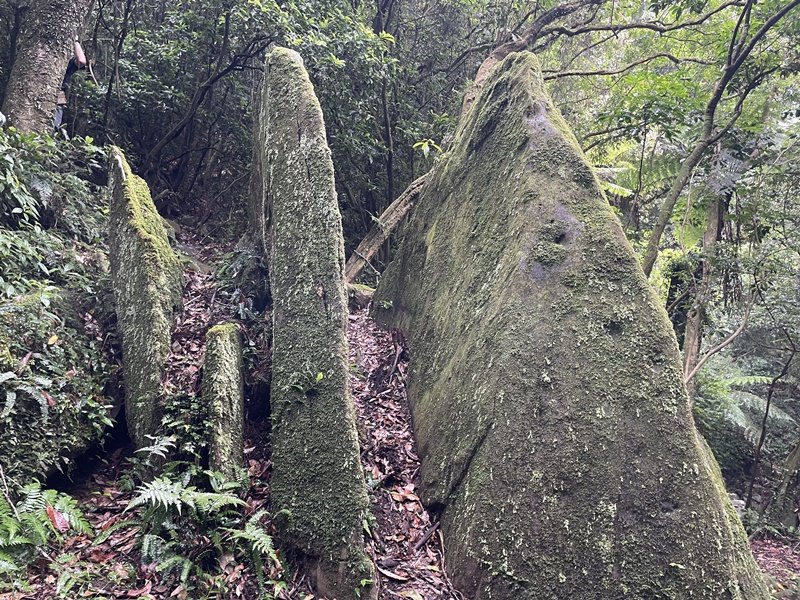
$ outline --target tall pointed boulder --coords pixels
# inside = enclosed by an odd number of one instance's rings
[[[163,413],[161,394],[162,376],[169,355],[173,309],[181,304],[183,281],[181,264],[168,239],[164,223],[156,209],[145,181],[133,174],[122,152],[117,148],[111,148],[109,166],[112,195],[109,219],[109,254],[117,317],[123,352],[126,418],[131,439],[138,448],[151,444],[149,437],[158,433]]]
[[[360,461],[353,402],[348,394],[346,324],[347,319],[342,228],[334,185],[334,173],[320,106],[298,53],[278,47],[267,56],[260,118],[264,143],[261,169],[264,179],[265,210],[271,210],[271,253],[270,274],[273,302],[273,373],[271,386],[273,469],[271,484],[273,504],[283,525],[283,537],[311,563],[317,589],[322,596],[342,600],[375,597],[374,569],[364,547],[363,524],[369,510],[364,477]]]
[[[449,569],[455,584],[471,599],[766,599],[768,595],[741,526],[726,497],[716,463],[694,427],[682,379],[677,345],[668,321],[572,133],[545,92],[535,57],[515,52],[497,65],[459,126],[451,150],[434,169],[408,223],[396,260],[387,268],[373,302],[380,320],[407,333],[411,355],[409,394],[421,458],[423,501],[440,510]]]

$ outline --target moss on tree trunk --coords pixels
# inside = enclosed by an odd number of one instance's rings
[[[724,493],[718,466],[695,430],[681,376],[681,365],[674,333],[572,133],[544,90],[536,60],[530,53],[513,53],[497,65],[459,126],[451,152],[435,167],[408,223],[397,258],[385,272],[373,303],[379,319],[406,332],[412,356],[409,391],[422,465],[423,500],[443,508],[442,523],[450,575],[468,597],[476,599],[618,599],[762,599],[768,596],[739,521]]]
[[[348,391],[346,333],[347,305],[344,277],[344,255],[341,222],[334,186],[334,174],[320,106],[299,55],[278,47],[267,56],[262,102],[264,199],[272,214],[271,264],[270,268],[273,299],[273,375],[271,387],[274,471],[271,482],[272,500],[283,522],[283,537],[311,561],[319,594],[341,600],[375,597],[373,566],[364,549],[362,524],[368,513],[368,502],[359,453],[353,405]]]
[[[209,465],[212,470],[224,473],[228,480],[235,480],[239,476],[243,460],[243,396],[242,351],[239,332],[237,326],[231,322],[211,327],[207,334],[203,378],[203,397],[209,411],[210,445]]]
[[[140,448],[149,444],[148,435],[155,435],[160,428],[162,409],[160,396],[164,366],[169,355],[173,309],[181,304],[183,281],[180,261],[170,245],[163,221],[153,204],[147,184],[139,177],[133,175],[121,151],[112,147],[110,154],[110,172],[112,195],[109,223],[110,261],[119,331],[121,335],[123,354],[126,414],[129,433],[136,446]]]

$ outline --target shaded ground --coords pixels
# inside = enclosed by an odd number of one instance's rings
[[[370,488],[370,496],[375,522],[372,532],[372,547],[381,579],[380,598],[409,598],[413,600],[443,600],[464,597],[452,588],[444,569],[443,542],[438,527],[416,495],[415,479],[420,467],[412,431],[405,391],[406,358],[402,345],[396,335],[380,330],[368,316],[366,308],[349,316],[348,333],[351,368],[351,388],[355,401],[360,437],[362,461]]]
[[[800,599],[800,539],[761,539],[752,541],[751,546],[755,559],[767,576],[773,595],[778,598],[787,599]]]

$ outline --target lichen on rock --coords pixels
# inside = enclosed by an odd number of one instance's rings
[[[173,310],[181,303],[183,280],[180,261],[169,243],[164,223],[153,203],[147,183],[132,173],[121,151],[117,147],[110,150],[110,181],[112,196],[109,223],[110,261],[119,332],[122,340],[127,425],[132,439],[138,448],[149,444],[148,435],[157,435],[161,417],[160,395],[163,371],[169,353]]]
[[[265,210],[271,210],[270,273],[273,302],[273,373],[271,387],[273,468],[271,496],[285,541],[311,563],[315,586],[322,596],[344,600],[375,598],[374,568],[364,548],[363,524],[369,510],[364,476],[360,461],[353,403],[348,391],[346,325],[347,316],[342,229],[334,185],[334,173],[320,106],[299,54],[277,47],[267,56],[260,119],[264,143],[261,169],[264,179]]]
[[[421,459],[423,501],[440,509],[449,570],[455,584],[471,599],[635,598],[764,600],[768,595],[740,524],[726,497],[717,465],[694,426],[682,380],[677,343],[667,319],[572,133],[545,92],[536,59],[530,53],[514,53],[498,64],[460,123],[451,150],[434,169],[408,223],[396,258],[386,271],[372,303],[377,319],[406,333],[410,346],[409,395]]]
[[[211,469],[222,473],[231,481],[238,479],[243,461],[243,431],[244,425],[242,351],[239,330],[234,323],[225,323],[212,327],[208,332],[206,338],[206,352],[204,362],[202,395],[208,410],[210,435],[209,450],[209,465]]]

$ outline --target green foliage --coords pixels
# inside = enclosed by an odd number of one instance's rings
[[[155,563],[156,569],[166,577],[173,577],[186,589],[203,597],[212,597],[214,591],[225,591],[223,568],[230,568],[232,563],[242,562],[253,570],[262,593],[266,598],[270,587],[281,587],[280,574],[282,567],[265,524],[267,511],[260,510],[247,517],[242,512],[248,505],[234,493],[240,488],[240,483],[225,481],[221,473],[200,470],[181,462],[164,464],[163,474],[141,484],[125,510],[136,514],[134,518],[119,522],[98,536],[96,543],[103,543],[116,529],[137,527],[143,561]],[[169,450],[172,443],[158,439],[150,450],[149,460]]]
[[[0,169],[6,169],[0,191],[0,298],[0,458],[13,485],[69,466],[75,453],[99,438],[109,423],[109,400],[103,396],[103,387],[112,370],[102,348],[106,340],[100,324],[107,318],[101,303],[107,294],[103,272],[107,264],[102,237],[104,233],[106,193],[90,182],[102,169],[103,152],[88,139],[56,140],[48,136],[22,133],[12,129],[0,129]]]
[[[54,468],[62,470],[70,466],[73,454],[101,436],[106,427],[110,425],[108,400],[103,395],[102,383],[111,372],[102,351],[103,336],[89,315],[77,315],[62,293],[53,288],[45,288],[40,292],[0,302],[0,404],[0,461],[13,481],[24,481],[33,476],[44,476]]]
[[[72,497],[54,490],[42,489],[38,482],[33,482],[20,488],[17,500],[12,502],[7,489],[0,499],[0,579],[0,590],[14,589],[21,571],[43,551],[57,548],[67,533],[76,534],[91,534],[91,527]]]

